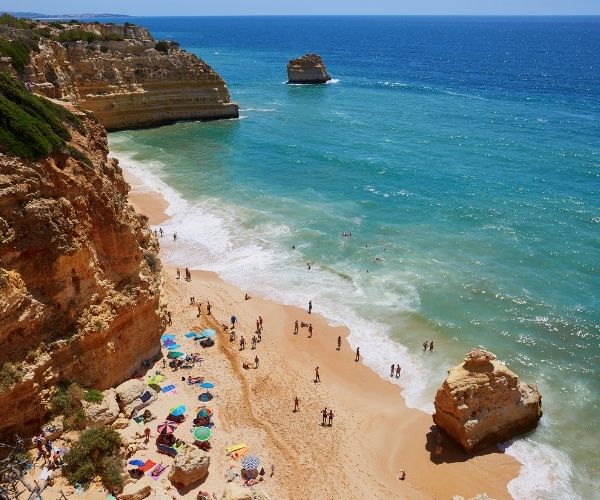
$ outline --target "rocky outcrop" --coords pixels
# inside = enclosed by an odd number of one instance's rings
[[[321,57],[315,54],[306,54],[305,56],[290,60],[287,66],[288,78],[288,83],[293,84],[320,84],[325,83],[331,79],[323,62]]]
[[[503,364],[496,360],[496,356],[489,352],[481,349],[473,349],[468,354],[463,363],[449,370],[447,379],[436,393],[433,419],[436,425],[442,429],[468,452],[476,451],[506,440],[535,428],[542,415],[541,404],[541,396],[535,385],[521,383],[516,375]]]
[[[135,379],[131,379],[122,383],[115,389],[116,399],[121,411],[127,418],[131,417],[132,413],[139,411],[157,400],[157,393],[153,390],[141,380]]]
[[[78,25],[65,25],[63,33],[78,29],[95,35],[99,40],[60,42],[50,38],[41,38],[38,53],[32,53],[32,58],[24,74],[24,79],[31,82],[32,90],[45,96],[76,102],[86,109],[93,111],[102,125],[109,130],[152,126],[181,120],[194,119],[208,120],[239,117],[238,106],[232,102],[225,82],[209,65],[194,55],[180,49],[176,43],[163,42],[158,46],[146,28],[129,25],[82,24]],[[60,31],[52,27],[54,35],[60,35]]]
[[[82,401],[83,409],[86,419],[89,423],[98,425],[99,424],[109,425],[116,421],[119,415],[119,409],[114,390],[110,389],[104,393],[102,401],[98,403],[93,403],[85,401]]]
[[[49,410],[49,401],[59,380],[70,380],[84,387],[106,389],[127,379],[144,359],[157,355],[160,347],[159,338],[165,322],[159,307],[160,263],[157,256],[158,244],[148,227],[146,218],[135,213],[126,199],[129,189],[117,161],[107,157],[108,150],[105,130],[92,116],[79,112],[80,126],[69,125],[71,139],[65,147],[36,162],[0,153],[0,347],[1,384],[0,389],[0,434],[37,432]]]
[[[206,453],[196,448],[187,445],[175,458],[172,469],[169,475],[169,479],[177,488],[185,487],[204,480],[208,475],[210,460],[210,456]]]
[[[147,484],[141,484],[138,482],[134,483],[130,483],[126,484],[123,490],[119,496],[119,500],[142,500],[148,497],[152,494],[152,487]]]

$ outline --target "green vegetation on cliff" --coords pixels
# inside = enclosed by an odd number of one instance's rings
[[[0,55],[11,57],[11,64],[18,72],[22,74],[26,66],[30,60],[30,49],[27,45],[20,41],[11,41],[4,38],[0,38]]]
[[[12,155],[35,160],[46,156],[62,148],[71,137],[65,123],[78,128],[82,125],[77,117],[63,107],[43,98],[27,92],[21,84],[5,73],[0,73],[0,151]]]

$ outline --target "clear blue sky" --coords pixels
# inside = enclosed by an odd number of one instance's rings
[[[564,15],[569,14],[600,15],[600,0],[298,0],[294,1],[286,0],[78,0],[0,0],[0,11],[28,11],[50,14],[73,13],[97,13],[106,12],[145,16],[168,15],[281,15],[304,14],[436,14],[441,15],[454,14],[458,15],[473,14],[506,15],[520,14],[525,15]]]

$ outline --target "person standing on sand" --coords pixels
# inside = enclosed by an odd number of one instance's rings
[[[309,324],[308,328],[309,336],[307,337],[311,338],[312,337],[313,329],[312,324]]]
[[[235,315],[232,315],[230,319],[231,319],[232,328],[235,328],[235,324],[237,319]]]
[[[396,368],[396,378],[400,378],[401,370],[401,368],[399,364],[398,364]]]
[[[357,347],[356,351],[355,362],[358,362],[360,359],[360,354],[359,347]]]
[[[294,330],[294,334],[298,334],[299,328],[298,320],[295,320]]]
[[[322,411],[322,426],[325,426],[327,422],[327,415],[328,415],[327,411],[327,407],[325,407]]]
[[[209,300],[208,302],[207,300],[207,315],[211,316],[211,307],[212,307]]]
[[[309,300],[308,311],[309,314],[311,314],[312,310],[312,300]]]
[[[176,270],[176,279],[180,279],[180,270],[178,267]]]
[[[244,350],[245,346],[245,340],[243,336],[241,336],[240,341],[240,350]]]
[[[195,304],[195,297],[193,296],[191,297],[190,298],[190,305]]]
[[[252,338],[252,349],[256,349],[257,343],[257,339],[255,334]]]
[[[333,412],[330,408],[328,417],[329,421],[329,427],[333,426],[332,425],[332,423],[334,416]]]
[[[430,341],[429,348],[430,351],[433,351],[434,349],[434,342],[432,341]]]
[[[315,383],[317,382],[321,382],[319,372],[319,367],[317,366],[315,370]]]
[[[294,402],[294,412],[298,412],[299,410],[299,399],[296,395]]]
[[[255,368],[256,370],[259,366],[259,360],[258,356],[255,356]]]
[[[150,428],[146,427],[144,431],[145,439],[145,444],[149,444],[148,443],[150,439],[150,435],[151,431]]]
[[[159,228],[159,232],[161,237],[162,237],[164,233],[163,234],[163,229],[161,228]]]
[[[167,323],[168,325],[172,325],[171,311],[167,311]]]
[[[342,340],[341,336],[338,336],[337,343],[337,350],[340,351],[341,349],[341,344]]]

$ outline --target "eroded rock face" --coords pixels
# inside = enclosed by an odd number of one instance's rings
[[[86,387],[106,389],[128,378],[144,359],[156,355],[160,348],[159,338],[165,322],[159,307],[160,262],[157,256],[158,245],[148,226],[147,221],[129,206],[127,196],[129,190],[117,161],[109,157],[105,130],[93,118],[81,113],[81,130],[72,129],[70,146],[80,150],[78,159],[65,149],[37,162],[0,154],[0,348],[0,365],[10,361],[19,375],[0,390],[0,434],[37,432],[49,408],[49,401],[59,380],[70,380]]]
[[[199,58],[170,44],[167,52],[155,50],[156,42],[145,28],[134,26],[83,24],[67,27],[71,29],[79,28],[105,36],[110,33],[124,40],[90,42],[78,41],[61,43],[44,38],[39,41],[39,53],[33,53],[31,62],[26,71],[26,79],[30,81],[34,92],[79,103],[85,108],[93,111],[102,125],[109,130],[151,126],[186,119],[214,119],[239,117],[238,106],[232,102],[225,82],[212,68]]]
[[[99,403],[93,403],[82,401],[83,408],[86,418],[86,420],[92,424],[102,424],[109,425],[117,420],[119,413],[119,407],[116,400],[115,391],[112,388],[103,394],[103,400]]]
[[[321,57],[315,54],[307,54],[303,56],[289,61],[287,68],[288,76],[288,83],[303,84],[320,84],[325,83],[331,79],[323,62]]]
[[[206,453],[194,447],[186,446],[175,458],[172,469],[169,475],[169,480],[178,487],[184,487],[204,480],[208,475],[210,460],[210,456]]]
[[[495,355],[482,349],[473,349],[468,354],[463,363],[451,369],[446,380],[436,394],[433,419],[436,425],[442,429],[468,452],[476,451],[506,440],[535,428],[542,415],[541,404],[541,396],[534,384],[522,384],[516,375],[503,364],[496,360]]]
[[[144,381],[136,379],[131,379],[124,382],[115,389],[116,396],[116,400],[122,413],[129,419],[134,411],[139,411],[157,400],[157,393],[148,386]],[[144,400],[141,399],[145,395]]]

